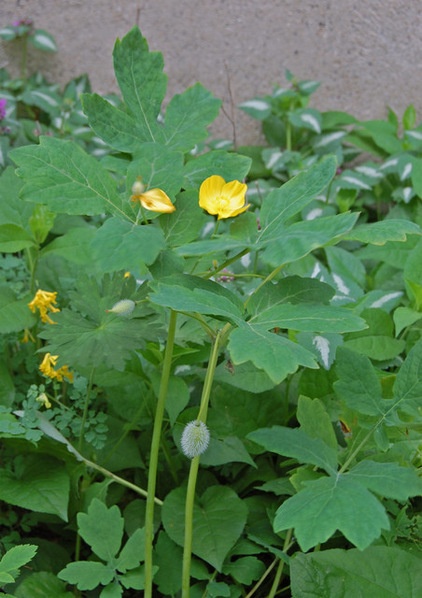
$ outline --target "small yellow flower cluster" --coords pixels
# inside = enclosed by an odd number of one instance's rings
[[[60,311],[59,308],[55,307],[56,302],[57,292],[50,292],[39,289],[36,293],[32,301],[28,305],[31,311],[35,313],[38,308],[42,322],[52,324],[56,324],[49,316],[48,312],[55,313]]]
[[[52,405],[47,396],[45,392],[42,392],[36,399],[36,401],[40,403],[47,409],[49,409],[53,406]]]
[[[69,382],[73,382],[73,373],[69,371],[68,366],[64,365],[56,370],[54,367],[57,363],[58,357],[57,355],[51,355],[50,353],[46,353],[42,362],[39,368],[42,373],[46,376],[52,379],[56,379],[61,382],[65,377]]]

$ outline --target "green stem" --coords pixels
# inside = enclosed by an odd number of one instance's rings
[[[261,288],[262,287],[273,279],[283,268],[285,264],[283,263],[274,269],[258,286],[255,290],[247,299],[244,305],[247,307],[247,305],[252,296],[258,292]]]
[[[144,598],[152,598],[153,563],[152,560],[152,550],[154,531],[154,499],[155,495],[161,432],[171,368],[176,327],[177,313],[171,309],[170,316],[166,348],[164,354],[163,367],[155,416],[151,446],[151,450],[148,475],[148,493],[146,506],[145,525],[145,581]]]
[[[196,486],[200,456],[193,458],[191,463],[188,481],[185,509],[185,527],[182,578],[182,598],[189,598],[190,594],[190,574],[192,547],[193,529],[193,512]],[[218,358],[220,346],[220,341],[224,334],[227,328],[231,324],[227,324],[224,328],[217,333],[212,347],[201,398],[200,407],[197,420],[206,423],[207,414],[212,385]]]
[[[285,562],[281,559],[280,559],[278,567],[273,582],[268,598],[273,598],[276,594],[282,575]],[[287,532],[283,547],[283,552],[287,554],[287,552],[291,546],[291,540],[293,529],[289,529]]]
[[[94,368],[92,368],[89,380],[86,394],[85,399],[84,408],[82,418],[81,428],[79,436],[78,445],[77,444],[79,453],[82,449],[84,434],[85,426],[87,418],[89,403],[93,382]]]

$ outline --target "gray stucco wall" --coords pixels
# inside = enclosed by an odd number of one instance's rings
[[[387,104],[400,113],[412,102],[422,118],[422,1],[416,0],[121,0],[0,0],[0,27],[20,18],[31,17],[38,28],[46,29],[54,35],[59,46],[58,55],[36,54],[31,67],[39,68],[52,80],[64,83],[74,76],[87,72],[90,76],[94,90],[100,93],[116,90],[111,55],[116,37],[122,37],[133,25],[138,24],[152,49],[163,52],[169,80],[169,97],[199,80],[225,103],[226,110],[230,111],[230,89],[234,104],[271,91],[273,84],[285,84],[284,72],[287,67],[299,78],[321,80],[322,85],[314,97],[312,105],[320,109],[346,110],[361,118],[385,117]],[[259,138],[259,124],[236,110],[236,125],[239,142],[256,142]],[[227,117],[221,115],[213,128],[213,135],[231,137],[232,129]],[[5,46],[0,54],[0,63],[13,71],[13,52]]]

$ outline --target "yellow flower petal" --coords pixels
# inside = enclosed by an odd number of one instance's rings
[[[138,200],[144,208],[154,212],[163,213],[170,213],[175,212],[176,208],[166,193],[160,189],[155,188],[147,191],[143,193],[138,195],[134,195],[131,197],[132,201]]]
[[[218,175],[213,175],[204,181],[201,185],[199,193],[199,206],[212,215],[217,215],[219,219],[233,217],[243,212],[250,206],[245,203],[245,196],[247,189],[247,185],[236,180],[226,183],[224,179]]]

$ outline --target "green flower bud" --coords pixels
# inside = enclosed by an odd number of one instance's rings
[[[208,428],[202,421],[194,420],[185,425],[181,439],[181,445],[183,453],[189,458],[193,458],[200,455],[205,452],[209,445],[210,435]]]

